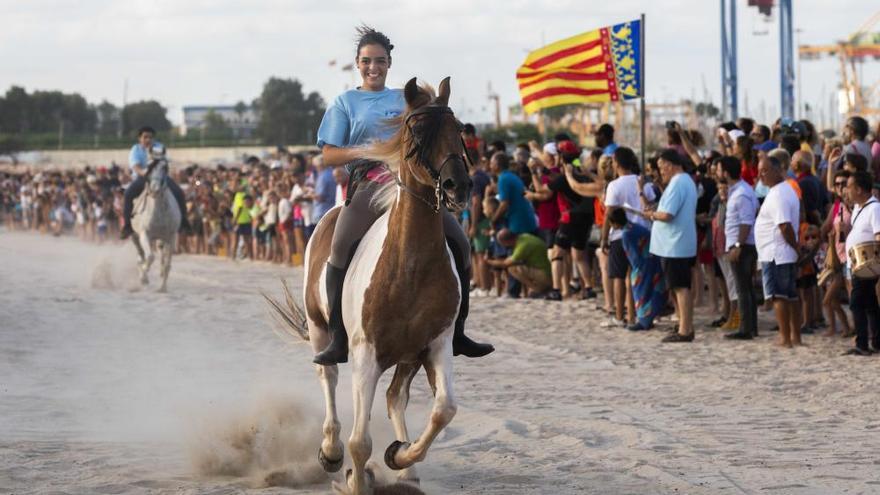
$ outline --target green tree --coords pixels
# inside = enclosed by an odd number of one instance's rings
[[[325,105],[319,94],[313,92],[306,96],[303,92],[301,83],[295,79],[288,79],[270,78],[265,84],[261,95],[255,102],[260,115],[257,130],[257,134],[265,144],[277,145],[300,144],[312,141],[318,125],[324,113]]]
[[[205,115],[203,126],[204,126],[204,136],[212,138],[229,138],[231,135],[231,129],[230,127],[220,114],[219,114],[212,109]]]
[[[16,135],[0,135],[0,156],[10,156],[14,164],[18,162],[16,156],[18,152],[24,150],[24,143],[20,137]]]
[[[234,111],[235,111],[238,117],[238,121],[241,122],[243,121],[243,117],[248,108],[248,106],[242,101],[238,101],[234,107]]]
[[[485,130],[481,133],[481,137],[487,144],[497,140],[503,141],[507,143],[525,143],[531,140],[542,141],[542,138],[536,126],[529,123],[514,123],[514,124],[493,128]]]
[[[7,91],[4,97],[0,99],[0,132],[7,133],[25,133],[30,130],[32,119],[32,100],[24,88],[17,86],[12,86]]]
[[[545,116],[553,121],[559,121],[567,115],[572,114],[578,109],[583,106],[579,104],[566,104],[543,109],[541,111]]]
[[[149,100],[132,103],[127,105],[122,110],[123,133],[127,134],[132,133],[142,126],[151,126],[158,132],[167,131],[171,129],[171,124],[166,116],[167,112],[165,108],[155,100]]]
[[[121,116],[119,108],[104,99],[96,108],[98,120],[98,133],[105,136],[109,136],[116,135],[119,130],[120,118]]]

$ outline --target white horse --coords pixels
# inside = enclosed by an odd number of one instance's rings
[[[170,272],[173,250],[176,244],[178,230],[181,223],[181,213],[174,197],[167,185],[168,163],[164,156],[152,161],[147,173],[147,184],[142,194],[135,200],[132,217],[132,226],[134,233],[132,239],[139,256],[138,266],[142,285],[148,285],[148,272],[155,258],[157,250],[160,255],[160,269],[161,285],[158,292],[165,292],[167,288],[167,279]],[[145,248],[149,250],[147,255]]]

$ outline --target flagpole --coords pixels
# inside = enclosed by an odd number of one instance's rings
[[[640,71],[640,111],[641,155],[642,173],[644,174],[646,166],[646,121],[645,98],[645,66],[644,62],[645,56],[645,14],[642,12],[640,20],[640,59],[639,63]]]

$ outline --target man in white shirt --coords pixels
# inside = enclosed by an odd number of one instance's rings
[[[754,228],[759,204],[754,189],[741,178],[741,162],[734,157],[727,156],[720,159],[719,164],[722,170],[722,179],[729,185],[724,222],[725,248],[727,259],[718,261],[730,263],[730,273],[734,280],[740,317],[740,323],[737,331],[724,335],[727,339],[749,340],[757,336],[757,303],[752,281],[757,257]]]
[[[800,344],[800,311],[796,286],[798,253],[797,231],[800,215],[800,202],[794,190],[785,180],[784,170],[780,161],[774,157],[768,155],[759,163],[759,177],[770,189],[760,210],[754,228],[758,259],[762,267],[763,288],[765,298],[773,301],[774,309],[779,327],[780,337],[778,344],[784,347]]]
[[[615,306],[615,316],[601,326],[606,327],[625,326],[624,313],[624,302],[626,306],[629,323],[635,323],[635,308],[629,282],[629,263],[623,247],[622,231],[612,228],[607,220],[603,226],[600,245],[603,251],[608,253],[608,273],[613,282],[613,298]],[[641,204],[638,180],[639,163],[634,151],[626,147],[618,147],[613,153],[613,165],[617,178],[609,183],[605,193],[606,220],[615,209],[622,208],[639,209]],[[651,229],[649,222],[639,215],[627,210],[628,221]]]
[[[871,193],[873,182],[872,176],[867,172],[859,171],[849,177],[846,190],[847,196],[854,205],[852,216],[851,229],[846,239],[847,265],[852,270],[854,249],[859,244],[880,241],[880,205]],[[872,334],[874,352],[880,351],[880,306],[877,299],[876,288],[878,278],[859,278],[853,274],[850,302],[856,333],[855,347],[846,353],[851,355],[866,356],[872,353],[868,346],[869,326]]]

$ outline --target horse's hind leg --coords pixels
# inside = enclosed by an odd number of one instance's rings
[[[409,400],[411,383],[421,366],[421,363],[399,363],[396,368],[394,376],[386,394],[388,413],[394,429],[397,441],[406,444],[410,441],[405,421],[405,413]],[[414,466],[401,470],[398,474],[398,479],[409,482],[418,483],[419,479]]]
[[[361,347],[353,352],[352,367],[352,379],[354,414],[354,422],[348,445],[353,463],[353,470],[348,473],[348,486],[352,494],[357,495],[372,493],[373,484],[372,473],[368,474],[365,468],[372,452],[372,442],[369,429],[370,416],[377,384],[381,374],[381,370],[374,356],[368,354],[367,349]]]
[[[432,343],[428,356],[423,362],[434,392],[434,404],[426,428],[414,443],[410,444],[397,441],[391,444],[386,451],[385,457],[386,463],[392,469],[405,469],[424,459],[430,446],[436,437],[448,424],[452,419],[457,411],[452,388],[452,348],[450,330]]]

